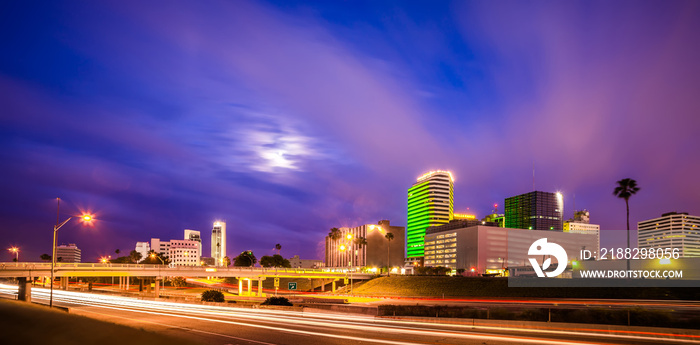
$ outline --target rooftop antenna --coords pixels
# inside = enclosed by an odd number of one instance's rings
[[[535,186],[535,170],[534,161],[533,159],[532,166],[532,183],[533,185],[532,190],[535,191],[536,191]]]
[[[576,215],[575,199],[575,194],[573,194],[573,207],[574,219]]]

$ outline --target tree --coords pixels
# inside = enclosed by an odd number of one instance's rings
[[[185,287],[186,285],[186,279],[183,277],[178,277],[180,276],[171,278],[171,285],[177,287]]]
[[[257,262],[257,258],[255,256],[252,251],[245,251],[240,254],[234,259],[234,266],[241,267],[251,267]]]
[[[270,256],[265,256],[261,257],[260,262],[261,266],[264,267],[282,267],[291,268],[291,263],[280,255],[274,254],[276,255]]]
[[[362,249],[363,246],[367,245],[367,241],[366,238],[362,237],[357,237],[353,239],[354,243],[354,244],[358,246],[359,249]]]
[[[109,260],[112,263],[128,264],[132,263],[131,260],[132,259],[128,256],[124,256]]]
[[[115,252],[117,255],[120,254],[121,250],[120,252],[120,249],[116,249]]]
[[[617,185],[613,191],[613,195],[625,200],[626,204],[627,226],[627,248],[630,248],[630,240],[629,209],[629,198],[637,193],[641,189],[637,186],[637,182],[633,179],[629,178],[626,178],[621,180],[617,181]],[[630,270],[630,263],[627,259],[627,269]]]
[[[138,263],[142,258],[142,254],[139,252],[135,250],[132,250],[129,255],[129,256],[131,263]]]
[[[51,260],[51,256],[47,254],[43,254],[40,256],[41,260],[45,261],[49,261]]]
[[[228,256],[224,256],[223,260],[223,264],[226,268],[227,267],[231,265],[231,260]]]
[[[288,306],[293,306],[293,302],[292,304],[286,297],[280,297],[268,297],[265,301],[260,304],[263,305],[269,305]]]
[[[166,256],[160,253],[155,252],[154,250],[150,250],[147,255],[142,262],[142,263],[147,264],[158,264],[167,265],[170,263],[170,259]]]
[[[394,237],[393,233],[389,232],[388,231],[385,235],[385,239],[386,238],[388,242],[387,249],[388,254],[387,255],[387,266],[389,269],[389,270],[391,269],[390,260],[390,243],[394,238]]]
[[[355,237],[353,241],[355,245],[357,245],[359,250],[361,250],[363,246],[367,245],[367,241],[366,238],[362,237]],[[355,264],[357,267],[358,263],[358,259],[356,254],[355,256]]]
[[[279,255],[280,251],[282,248],[281,243],[280,245],[279,243],[275,245],[275,249],[277,250],[277,254]]]
[[[336,229],[335,227],[330,229],[330,231],[328,235],[329,239],[333,241],[332,247],[337,247],[338,243],[337,242],[341,237],[342,236],[341,232],[337,227]],[[340,264],[339,262],[334,265],[332,263],[329,265],[334,266],[339,266]]]
[[[335,241],[337,241],[341,236],[341,231],[337,228],[333,227],[335,228],[331,228],[329,233],[328,236],[331,239]]]
[[[215,290],[208,290],[201,293],[201,301],[212,302],[225,302],[225,299],[223,293],[219,291]]]

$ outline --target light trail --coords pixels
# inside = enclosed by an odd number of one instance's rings
[[[316,329],[323,327],[346,331],[365,332],[371,331],[383,333],[432,337],[446,337],[476,340],[494,340],[507,342],[549,344],[587,344],[579,341],[568,341],[474,332],[476,330],[495,332],[519,332],[533,334],[537,333],[558,336],[568,336],[599,337],[613,340],[618,339],[657,341],[661,340],[682,343],[700,344],[700,336],[649,332],[622,331],[615,333],[598,333],[612,331],[601,329],[581,329],[569,328],[529,329],[492,325],[471,325],[438,324],[441,329],[433,323],[384,319],[378,319],[373,317],[352,315],[352,320],[347,320],[347,315],[340,315],[306,312],[283,311],[264,309],[250,309],[143,300],[128,297],[93,294],[58,290],[54,292],[54,301],[86,306],[116,310],[128,310],[133,312],[244,326],[276,331],[294,333],[302,335],[391,344],[416,344],[408,342],[382,339],[373,339],[280,327],[280,322],[293,326]],[[0,293],[16,294],[18,287],[0,284]],[[36,299],[46,299],[48,294],[41,289],[34,289],[32,297]],[[250,320],[263,324],[254,324],[229,320],[223,320],[220,318],[233,318]]]

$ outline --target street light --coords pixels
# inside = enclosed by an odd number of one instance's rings
[[[54,271],[56,259],[56,241],[57,231],[69,221],[74,217],[72,216],[60,223],[59,222],[60,198],[57,198],[57,222],[53,229],[53,241],[52,254],[51,273],[50,296],[50,308],[52,307],[53,297]],[[91,214],[84,214],[80,216],[81,221],[88,223],[95,219]]]
[[[156,258],[160,259],[160,260],[164,266],[165,264],[163,260],[160,256],[158,256],[154,253],[153,253],[151,254],[150,255],[151,258]]]
[[[12,248],[7,249],[11,252],[15,253],[16,257],[16,262],[19,262],[18,257],[19,252],[19,248],[17,247],[10,247]]]

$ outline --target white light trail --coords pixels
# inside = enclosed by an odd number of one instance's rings
[[[322,337],[328,337],[369,342],[393,344],[414,344],[398,341],[364,338],[279,327],[280,322],[293,326],[317,329],[321,327],[363,332],[375,332],[434,337],[448,337],[466,339],[483,339],[522,343],[553,344],[586,344],[579,341],[552,340],[539,338],[478,333],[473,330],[505,332],[520,332],[534,334],[592,336],[613,339],[629,339],[657,341],[661,339],[675,342],[700,344],[700,339],[663,338],[646,336],[640,331],[638,335],[597,333],[591,329],[586,332],[578,332],[574,329],[528,329],[503,326],[438,324],[444,329],[436,328],[435,324],[423,322],[379,319],[373,317],[353,315],[350,321],[346,315],[338,315],[318,313],[227,307],[143,300],[127,297],[54,290],[54,301],[117,310],[128,310],[134,312],[229,324]],[[18,287],[0,284],[0,293],[16,294]],[[42,289],[33,289],[32,298],[37,299],[48,298],[48,293]],[[257,322],[262,324],[254,324],[229,320],[224,318],[245,319]]]

